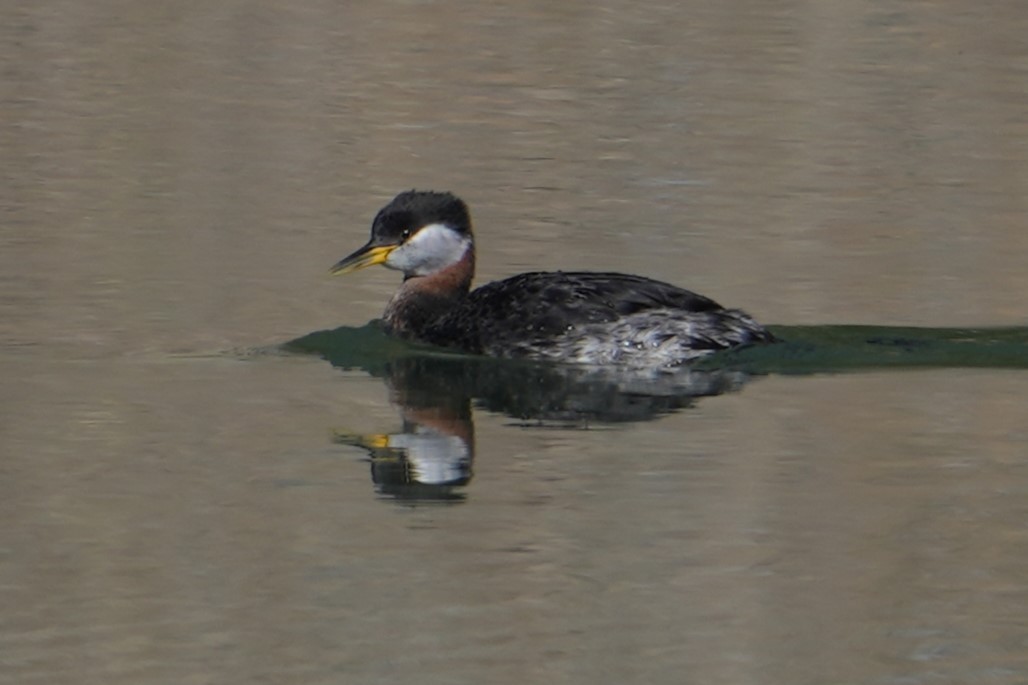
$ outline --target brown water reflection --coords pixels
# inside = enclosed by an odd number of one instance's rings
[[[360,449],[333,443],[334,432],[391,433],[399,420],[382,380],[303,357],[231,353],[378,316],[396,278],[386,271],[341,283],[322,276],[339,251],[365,236],[372,213],[397,191],[414,186],[453,190],[469,201],[478,225],[484,280],[532,268],[600,268],[648,274],[744,308],[766,323],[1025,326],[1028,15],[1021,2],[520,3],[471,5],[451,2],[134,4],[93,2],[7,3],[0,11],[0,388],[0,683],[399,682],[1020,683],[1028,679],[1025,373],[1009,370],[945,370],[770,378],[651,421],[581,428],[523,426],[496,412],[475,410],[474,480],[462,507],[401,506],[375,498]]]

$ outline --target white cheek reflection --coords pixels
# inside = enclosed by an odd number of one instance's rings
[[[385,262],[386,266],[413,275],[428,275],[460,261],[470,246],[470,238],[462,235],[443,224],[431,224],[421,229],[403,245],[391,252]]]
[[[389,447],[403,449],[412,468],[414,479],[423,484],[444,484],[456,482],[466,477],[470,466],[470,452],[466,443],[458,437],[441,433],[430,428],[418,426],[413,433],[395,434],[390,436]]]

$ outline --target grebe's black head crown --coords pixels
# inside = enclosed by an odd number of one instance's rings
[[[473,242],[469,212],[464,202],[451,193],[413,190],[401,193],[380,210],[373,221],[370,240],[366,245],[336,263],[330,270],[332,274],[342,274],[376,264],[403,271],[406,276],[430,274],[457,263],[469,253],[473,265]],[[472,266],[468,273],[473,273]]]
[[[461,235],[471,234],[471,221],[466,204],[456,196],[448,192],[421,191],[411,190],[399,194],[378,212],[372,226],[372,236],[376,238],[401,242],[420,229],[432,224],[444,224]]]

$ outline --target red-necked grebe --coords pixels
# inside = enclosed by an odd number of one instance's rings
[[[639,276],[598,272],[529,272],[470,290],[475,264],[475,250],[469,213],[465,203],[451,193],[411,191],[399,194],[376,214],[368,243],[333,266],[330,273],[340,274],[377,264],[403,272],[404,282],[385,308],[384,321],[389,332],[406,339],[476,354],[597,365],[615,364],[636,367],[672,367],[713,352],[742,345],[773,342],[775,337],[744,312],[725,308],[703,296],[675,286]]]

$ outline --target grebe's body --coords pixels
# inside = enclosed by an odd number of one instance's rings
[[[384,319],[389,331],[406,339],[472,353],[503,357],[530,358],[570,363],[640,367],[672,367],[716,351],[747,344],[774,342],[773,336],[744,312],[724,308],[710,299],[675,286],[639,276],[596,272],[530,272],[470,290],[476,260],[470,218],[465,203],[449,193],[403,192],[377,213],[369,243],[333,266],[332,273],[343,273],[378,263],[404,272],[404,282],[387,306]]]

